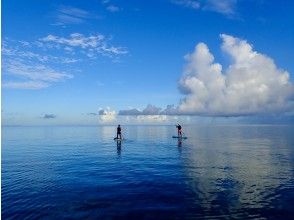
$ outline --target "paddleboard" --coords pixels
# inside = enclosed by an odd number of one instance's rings
[[[184,137],[178,136],[172,136],[172,138],[185,139],[187,139],[187,137],[182,136]]]
[[[125,139],[122,138],[116,138],[115,136],[114,140],[120,141]]]

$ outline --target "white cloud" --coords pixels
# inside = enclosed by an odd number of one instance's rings
[[[57,9],[56,19],[56,23],[53,24],[56,25],[60,25],[75,24],[79,24],[84,23],[86,19],[94,18],[93,17],[88,11],[78,8],[70,6],[62,6]]]
[[[48,47],[53,47],[57,48],[59,48],[55,46],[63,46],[65,50],[73,49],[75,48],[79,48],[89,57],[94,57],[98,54],[104,55],[107,56],[116,56],[128,53],[128,52],[125,48],[121,47],[117,47],[110,45],[109,46],[109,41],[105,36],[101,34],[91,35],[87,37],[82,34],[78,33],[72,33],[68,38],[55,36],[56,35],[49,35],[45,37],[40,39],[41,42],[46,43]],[[54,45],[52,46],[52,44],[56,44]]]
[[[61,63],[67,64],[74,63],[79,61],[79,59],[69,58],[63,58],[62,60],[61,58]]]
[[[24,44],[21,40],[18,45],[16,45],[13,47],[9,47],[7,42],[3,42],[2,49],[2,55],[9,57],[14,60],[18,60],[20,59],[28,61],[32,61],[42,63],[47,63],[51,62],[58,63],[62,63],[66,64],[73,63],[80,61],[79,59],[64,57],[58,57],[50,55],[47,53],[44,55],[31,51],[33,48],[26,46],[32,44],[28,42],[25,42],[28,44]]]
[[[24,53],[20,56],[17,52],[14,56],[10,56],[5,53],[4,54],[2,65],[2,70],[3,74],[2,84],[3,88],[20,89],[41,89],[49,87],[53,83],[60,82],[69,79],[73,78],[73,75],[60,71],[55,70],[47,65],[40,63],[37,56],[30,56],[30,53]],[[4,78],[7,76],[13,76],[17,80],[8,80]],[[32,57],[38,60],[31,60]],[[29,55],[25,58],[24,54]]]
[[[194,52],[185,56],[187,63],[184,73],[179,83],[181,90],[186,95],[179,106],[179,110],[181,114],[211,115],[217,115],[228,116],[283,112],[289,110],[291,103],[290,99],[293,94],[293,85],[290,80],[288,72],[280,69],[276,66],[273,60],[265,55],[257,52],[253,50],[252,46],[245,41],[222,33],[221,37],[223,41],[222,50],[232,57],[232,63],[227,70],[222,70],[222,66],[218,63],[214,63],[214,57],[210,52],[206,44],[200,43],[196,46]]]
[[[151,105],[147,105],[145,109],[141,110],[134,108],[127,110],[119,110],[118,115],[136,116],[173,115],[188,115],[223,116],[227,117],[232,116],[240,116],[266,114],[280,114],[294,111],[294,87],[288,72],[277,67],[274,60],[263,54],[257,52],[253,50],[253,46],[243,40],[222,33],[221,38],[223,42],[221,47],[223,51],[229,55],[231,59],[231,63],[228,68],[224,70],[221,64],[214,62],[214,57],[209,50],[206,44],[202,43],[197,44],[194,52],[185,56],[187,62],[185,66],[183,75],[179,81],[179,87],[184,96],[178,106],[169,105],[164,109]]]
[[[56,71],[47,66],[40,64],[29,65],[23,61],[19,60],[9,60],[3,64],[4,68],[5,71],[11,74],[32,80],[38,81],[51,82],[56,82],[71,78],[74,77],[70,74],[68,74]]]
[[[205,10],[209,10],[217,12],[223,14],[228,15],[232,15],[235,13],[235,9],[237,1],[238,0],[207,0],[206,5],[202,8]]]
[[[54,83],[63,81],[69,79],[73,78],[73,75],[68,73],[65,71],[57,70],[56,65],[62,64],[66,64],[67,69],[69,64],[71,64],[81,60],[77,59],[59,56],[52,56],[46,51],[39,50],[34,43],[23,41],[16,41],[9,39],[5,39],[7,40],[2,41],[2,58],[3,86],[4,88],[23,89],[40,89],[48,87]],[[64,65],[61,65],[61,69]]]
[[[51,42],[55,43],[62,44],[72,47],[90,48],[94,48],[101,44],[104,39],[104,36],[100,34],[98,34],[94,36],[86,37],[85,38],[83,34],[76,33],[72,33],[69,38],[65,38],[52,35],[48,35],[48,36],[41,39],[40,40],[44,42]]]
[[[189,8],[197,10],[199,9],[212,11],[226,15],[231,16],[236,13],[235,12],[237,3],[237,0],[207,0],[203,1],[197,0],[172,0],[171,2],[178,5]]]
[[[19,41],[20,44],[21,42],[22,46],[29,47],[31,46],[29,42],[25,41]]]
[[[110,0],[102,0],[101,2],[102,4],[106,4],[110,2]]]
[[[58,22],[59,23],[53,23],[56,25],[73,24],[78,24],[83,23],[84,20],[78,17],[76,17],[64,14],[60,14],[57,16]]]
[[[3,87],[8,88],[38,89],[45,88],[56,82],[60,82],[69,79],[73,78],[73,75],[68,73],[68,67],[74,63],[82,61],[81,55],[85,55],[94,59],[100,54],[115,59],[119,57],[119,55],[128,53],[127,49],[120,47],[116,47],[109,44],[109,40],[105,36],[101,34],[86,36],[78,33],[74,33],[67,38],[50,35],[34,42],[18,41],[8,39],[2,40],[2,69],[4,74],[3,83]],[[55,53],[60,49],[64,49],[63,53]],[[66,68],[63,72],[62,70]]]
[[[173,0],[172,2],[175,4],[194,9],[198,9],[200,8],[200,4],[199,0]]]
[[[28,81],[24,82],[3,82],[2,85],[3,88],[20,89],[39,89],[46,88],[50,85],[48,83],[37,81]]]
[[[120,8],[118,6],[112,5],[110,5],[106,7],[107,10],[111,12],[116,12],[120,11]]]
[[[64,14],[77,17],[82,18],[86,18],[90,17],[90,16],[89,12],[86,11],[81,9],[69,6],[63,6],[61,7],[60,7],[58,11]]]

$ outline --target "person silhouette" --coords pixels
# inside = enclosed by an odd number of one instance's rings
[[[118,125],[117,130],[117,135],[116,139],[122,139],[121,133],[121,129],[120,125]]]
[[[182,137],[182,128],[180,124],[176,125],[176,126],[178,130],[178,137]]]

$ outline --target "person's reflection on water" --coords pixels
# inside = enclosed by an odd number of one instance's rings
[[[121,156],[121,141],[118,140],[117,143],[117,155],[120,156]]]
[[[182,151],[182,142],[179,138],[178,142],[178,146],[177,144],[178,147],[178,150],[181,155]]]

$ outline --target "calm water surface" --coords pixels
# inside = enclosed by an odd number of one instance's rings
[[[181,142],[170,137],[177,132],[174,126],[127,126],[122,129],[127,140],[119,143],[113,140],[115,126],[103,126],[99,127],[2,127],[2,219],[233,219],[294,219],[294,126],[185,126],[184,130],[188,139]]]

